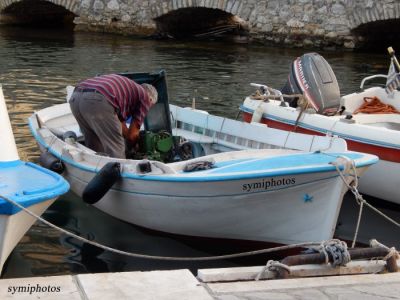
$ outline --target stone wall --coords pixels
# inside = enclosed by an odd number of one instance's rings
[[[142,1],[138,0],[82,0],[79,11],[80,11],[79,16],[75,18],[76,30],[86,30],[108,32],[114,32],[126,34],[132,34],[145,35],[154,33],[156,29],[155,23],[151,15],[151,5],[153,1],[146,0]]]
[[[198,7],[218,9],[238,17],[246,23],[251,37],[257,41],[284,44],[301,47],[306,46],[336,47],[355,48],[364,38],[353,31],[360,25],[378,21],[393,19],[400,19],[400,0],[259,0],[142,0],[49,0],[54,4],[62,6],[76,15],[75,21],[77,30],[86,30],[146,35],[156,32],[156,19],[169,13],[180,9]],[[0,0],[0,10],[22,0]]]
[[[363,37],[356,34],[354,30],[361,25],[381,20],[396,19],[400,18],[400,0],[382,0],[378,1],[370,0],[294,0],[271,0],[269,1],[258,1],[255,10],[258,13],[253,13],[248,20],[255,35],[259,40],[269,41],[297,46],[336,46],[348,48],[353,48],[363,41]]]

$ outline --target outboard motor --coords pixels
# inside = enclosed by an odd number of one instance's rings
[[[331,67],[323,57],[317,53],[307,53],[302,56],[297,58],[292,64],[288,79],[285,85],[281,90],[282,93],[290,95],[297,94],[304,94],[309,101],[310,105],[317,111],[317,113],[329,115],[336,113],[340,107],[340,92],[338,83],[335,75]],[[289,98],[291,99],[286,99],[290,106],[295,107],[297,106],[297,99]]]

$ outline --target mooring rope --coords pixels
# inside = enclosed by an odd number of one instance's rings
[[[269,253],[297,248],[303,248],[316,246],[320,246],[329,242],[330,241],[316,242],[307,242],[281,246],[277,247],[237,253],[224,255],[199,257],[172,257],[166,256],[148,255],[125,251],[113,248],[85,238],[64,229],[48,221],[6,196],[0,195],[0,198],[17,207],[29,215],[50,227],[73,238],[108,251],[127,256],[138,258],[156,260],[185,261],[205,261],[229,259]],[[358,233],[362,212],[362,208],[364,204],[400,228],[400,224],[377,209],[364,200],[361,194],[359,193],[357,188],[358,182],[354,161],[351,160],[351,167],[353,170],[355,179],[352,185],[347,182],[343,173],[340,169],[338,163],[334,163],[334,164],[339,175],[351,192],[355,195],[357,202],[360,206],[360,210],[356,229],[351,249],[354,248]],[[344,170],[350,170],[347,166]],[[347,260],[345,257],[343,261]],[[348,158],[345,159],[349,162]]]
[[[400,254],[399,251],[397,251],[395,247],[392,247],[390,248],[383,244],[379,242],[375,239],[371,239],[373,240],[370,240],[370,247],[375,248],[383,248],[387,250],[388,250],[388,254],[381,260],[387,261],[390,258],[394,256],[397,260],[398,259],[400,258]]]
[[[345,178],[345,174],[340,169],[338,163],[333,163],[335,166],[338,173],[341,178],[345,184],[355,197],[357,204],[359,204],[360,208],[358,216],[356,228],[351,248],[354,248],[357,238],[359,230],[363,209],[364,205],[365,205],[393,224],[400,228],[400,224],[367,202],[363,197],[358,190],[358,177],[356,171],[356,167],[354,161],[346,158],[347,163],[350,163],[350,167],[353,171],[354,182],[353,180],[352,183],[348,183]],[[347,164],[345,170],[350,168]]]
[[[344,266],[351,261],[351,256],[348,250],[346,242],[336,239],[330,239],[332,240],[323,241],[320,245],[316,247],[311,248],[320,253],[324,254],[325,258],[325,264],[329,264],[332,259],[331,265],[334,267],[340,266]],[[285,270],[289,275],[291,272],[291,267],[278,261],[268,260],[267,265],[263,266],[259,273],[256,276],[254,280],[257,281],[265,274],[276,273],[280,270]],[[386,260],[391,256],[398,254],[395,248],[388,249],[389,253],[387,256]]]
[[[291,270],[289,266],[278,261],[270,260],[267,263],[260,271],[256,276],[254,280],[257,281],[259,281],[262,275],[263,275],[267,272],[278,272],[278,269],[283,269],[287,271],[290,275]]]
[[[64,229],[44,219],[18,203],[11,199],[0,194],[0,198],[19,208],[31,216],[45,224],[50,227],[58,231],[76,239],[108,251],[127,256],[138,258],[156,260],[183,261],[206,261],[237,258],[254,255],[270,253],[279,251],[288,250],[296,248],[307,247],[315,246],[320,244],[320,242],[310,242],[300,243],[276,247],[238,253],[223,255],[216,256],[196,257],[172,257],[164,256],[148,255],[130,252],[125,251],[106,246],[97,242],[89,240],[71,232]]]

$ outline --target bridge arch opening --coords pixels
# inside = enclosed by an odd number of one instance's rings
[[[232,14],[219,9],[206,8],[202,7],[197,7],[193,8],[181,8],[170,12],[154,19],[157,27],[157,34],[159,37],[180,39],[193,39],[229,37],[235,37],[238,39],[246,40],[248,35],[248,25],[244,20]]]
[[[400,33],[399,29],[400,25],[400,20],[394,19],[390,19],[388,20],[384,20],[371,22],[362,24],[356,28],[352,31],[357,37],[358,42],[357,47],[360,50],[364,50],[382,52],[382,53],[386,51],[387,47],[392,46],[400,51]]]
[[[60,28],[69,29],[73,29],[74,25],[73,21],[76,15],[62,6],[54,4],[50,2],[39,0],[24,0],[12,4],[1,11],[0,16],[0,23],[4,25],[26,26],[33,27]]]

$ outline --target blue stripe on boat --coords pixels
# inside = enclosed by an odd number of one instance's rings
[[[33,205],[59,196],[69,190],[69,184],[59,175],[32,163],[16,160],[18,161],[6,162],[0,162],[0,195],[11,199],[18,203],[24,207],[28,207]],[[19,212],[21,209],[14,206],[0,197],[0,214],[11,215]]]
[[[333,162],[341,155],[353,160],[359,159],[363,157],[360,153],[331,153],[328,155],[324,153],[308,153],[304,154],[293,154],[289,156],[284,156],[272,157],[261,159],[250,159],[220,163],[216,163],[216,168],[208,171],[208,173],[217,174],[219,173],[252,172],[259,170],[270,170],[275,169],[275,170],[287,168],[295,168],[309,166],[326,165]]]

